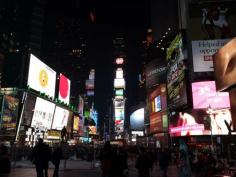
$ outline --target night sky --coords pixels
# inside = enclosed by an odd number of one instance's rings
[[[150,26],[150,0],[142,0],[134,2],[122,0],[114,0],[110,1],[106,0],[87,0],[89,1],[72,0],[69,4],[69,1],[58,1],[52,0],[48,2],[47,1],[45,30],[44,35],[44,54],[47,59],[47,52],[49,52],[52,47],[48,41],[53,40],[55,25],[55,19],[61,16],[68,18],[75,16],[81,18],[81,35],[84,37],[87,44],[86,58],[86,62],[93,63],[96,71],[95,78],[96,76],[95,85],[95,107],[98,111],[100,120],[109,115],[109,105],[111,104],[113,93],[113,81],[115,74],[115,68],[114,63],[115,59],[113,55],[113,39],[120,36],[124,37],[126,46],[125,51],[127,57],[125,63],[126,94],[127,98],[127,107],[133,106],[138,104],[138,73],[140,72],[144,49],[142,43],[145,38],[147,30]],[[93,15],[93,20],[91,17],[91,12]]]
[[[93,38],[90,40],[89,57],[93,58],[96,62],[96,79],[95,106],[98,110],[99,114],[101,118],[109,114],[109,104],[111,104],[113,89],[113,81],[115,72],[114,63],[112,39],[120,35],[124,37],[126,46],[125,50],[127,57],[125,63],[126,92],[127,96],[127,107],[134,106],[139,101],[136,99],[138,96],[138,73],[139,73],[142,61],[143,49],[142,42],[145,38],[146,32],[150,25],[150,18],[149,5],[148,1],[138,1],[134,2],[118,1],[112,1],[104,3],[104,0],[103,3],[99,3],[93,4],[93,8],[95,19],[92,29]]]

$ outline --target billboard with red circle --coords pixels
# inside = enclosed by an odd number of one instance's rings
[[[60,74],[59,89],[59,94],[58,96],[59,100],[67,104],[69,104],[70,98],[70,85],[71,81],[66,77],[62,74]]]

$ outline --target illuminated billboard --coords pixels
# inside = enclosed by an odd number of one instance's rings
[[[122,68],[117,68],[116,73],[116,78],[118,79],[122,79],[123,77],[123,72]]]
[[[145,69],[146,87],[146,88],[150,88],[154,86],[159,84],[166,83],[166,62],[165,58],[158,58],[148,63]]]
[[[119,124],[121,120],[124,120],[124,108],[115,108],[115,124]]]
[[[55,106],[55,104],[46,100],[43,99],[39,97],[37,97],[35,106],[34,110],[33,119],[32,117],[31,127],[33,127],[37,130],[41,131],[45,131],[51,128],[52,122]]]
[[[182,35],[183,34],[178,34],[172,42],[168,48],[166,58],[168,63],[167,72],[167,95],[170,107],[175,108],[183,106],[187,104],[187,92],[186,83],[185,79],[186,79],[185,71],[187,67],[186,66],[185,61],[186,63],[187,53],[186,46],[183,40]]]
[[[223,109],[213,109],[213,114],[209,115],[208,113],[207,115],[206,109],[202,109],[183,112],[179,112],[173,115],[171,115],[170,120],[169,129],[171,136],[184,136],[207,135],[211,135],[211,128],[212,130],[212,134],[215,135],[228,135],[228,130],[227,126],[225,122],[226,122],[230,125],[232,121],[232,119],[230,109],[226,108],[221,108]]]
[[[31,54],[30,57],[29,71],[28,76],[28,80],[27,85],[33,89],[37,91],[42,92],[49,96],[54,98],[55,94],[56,73],[55,71],[38,59],[38,58]]]
[[[56,107],[53,119],[52,128],[52,129],[61,130],[62,130],[64,126],[67,127],[67,124],[69,116],[69,111],[60,107],[56,106]]]
[[[130,116],[130,121],[131,129],[134,130],[143,130],[144,128],[144,108],[141,108],[133,112]]]
[[[210,106],[214,109],[225,108],[229,108],[230,106],[229,93],[227,92],[216,92],[216,90],[215,81],[206,81],[202,82],[198,82],[192,83],[192,89],[193,103],[193,107],[196,109],[207,108]]]
[[[192,1],[189,6],[190,10],[189,10],[191,33],[191,39],[196,40],[206,40],[223,39],[230,38],[236,36],[236,2],[234,1],[223,1],[213,0],[211,1],[199,0],[197,1]],[[209,48],[210,50],[210,45]]]
[[[214,71],[213,64],[213,58],[212,56],[222,47],[230,40],[228,39],[218,39],[214,40],[204,40],[192,41],[192,48],[193,62],[194,72],[207,72]]]
[[[115,99],[114,103],[115,101],[115,108],[124,108],[125,104],[125,101],[122,99]]]
[[[122,89],[116,89],[115,91],[115,95],[118,96],[123,96],[124,94],[124,90]]]
[[[124,89],[125,87],[125,81],[122,77],[121,79],[114,79],[114,88],[119,88]]]
[[[2,136],[12,136],[14,137],[16,132],[17,118],[18,115],[19,99],[16,98],[11,96],[4,96],[3,98],[2,121],[0,118],[0,133],[4,135]]]
[[[70,98],[70,87],[71,81],[66,77],[62,74],[60,74],[59,85],[59,94],[58,96],[59,100],[67,104],[69,104]]]
[[[73,125],[73,133],[76,133],[76,135],[79,131],[80,120],[79,116],[75,115],[74,116],[73,122],[74,120]]]

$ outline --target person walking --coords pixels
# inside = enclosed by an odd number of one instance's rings
[[[106,141],[108,142],[105,142],[103,149],[101,150],[100,157],[102,172],[102,176],[105,177],[112,177],[112,170],[114,154],[112,148],[110,144],[110,141]]]
[[[36,167],[37,177],[48,177],[48,163],[51,157],[51,152],[50,147],[46,144],[44,143],[42,138],[39,138],[38,141],[37,145],[33,148],[31,159],[31,160],[35,165]]]
[[[135,167],[139,170],[138,171],[139,177],[150,177],[149,169],[151,168],[151,161],[149,156],[146,151],[144,147],[141,147],[139,150],[139,155],[136,161]]]
[[[181,138],[179,141],[180,145],[179,146],[180,157],[179,155],[179,165],[178,163],[179,171],[179,177],[189,177],[193,176],[191,174],[191,169],[189,159],[188,148],[184,141]]]
[[[8,152],[8,148],[3,144],[1,144],[0,147],[0,177],[5,177],[9,176],[9,175],[11,168],[10,156]]]
[[[163,148],[160,154],[159,162],[159,166],[161,170],[162,172],[163,170],[163,177],[167,177],[167,172],[169,164],[169,162],[171,158],[170,153],[168,149],[169,148]]]
[[[52,162],[54,165],[54,170],[53,177],[59,177],[59,171],[60,161],[62,158],[62,150],[60,146],[61,145],[56,145],[56,146],[53,152],[52,157]]]

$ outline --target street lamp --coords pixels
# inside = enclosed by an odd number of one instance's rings
[[[212,129],[212,125],[211,116],[214,116],[214,111],[211,107],[210,104],[209,106],[206,111],[206,112],[208,115],[207,120],[210,125],[211,137],[211,150],[213,150],[213,140]]]

